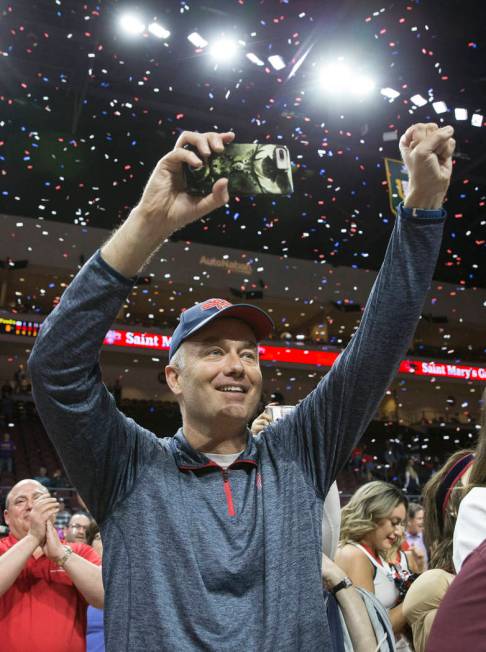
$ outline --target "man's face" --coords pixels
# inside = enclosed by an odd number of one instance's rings
[[[49,493],[42,485],[35,481],[27,480],[19,483],[13,487],[10,493],[8,501],[8,506],[5,510],[4,515],[5,520],[12,534],[19,540],[26,536],[30,528],[30,515],[35,499],[44,494]]]
[[[68,527],[65,530],[65,537],[66,541],[73,543],[86,543],[86,531],[90,523],[90,519],[84,515],[78,514],[71,517]]]
[[[258,348],[255,336],[251,328],[239,319],[222,318],[216,320],[184,342],[184,362],[182,370],[177,371],[169,365],[167,369],[167,380],[172,390],[179,397],[183,414],[193,420],[199,420],[202,426],[218,418],[236,420],[244,424],[253,416],[261,394],[262,378],[258,356]]]

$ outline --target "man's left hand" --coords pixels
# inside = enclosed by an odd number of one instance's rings
[[[420,123],[410,126],[400,139],[400,149],[403,160],[409,171],[409,191],[404,202],[405,207],[412,208],[436,210],[442,206],[450,181],[452,172],[452,157],[455,147],[455,141],[452,137],[454,132],[453,127],[449,126],[440,128],[434,123]]]
[[[60,540],[57,531],[54,526],[52,522],[49,520],[46,525],[46,541],[43,550],[46,557],[52,561],[56,561],[64,556],[65,552],[65,549]]]

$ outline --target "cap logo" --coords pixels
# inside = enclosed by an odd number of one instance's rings
[[[200,308],[205,311],[214,308],[220,310],[227,307],[233,305],[226,300],[214,298],[216,299],[211,299],[204,302],[200,304]]]

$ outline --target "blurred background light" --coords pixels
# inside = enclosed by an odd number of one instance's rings
[[[456,120],[460,121],[463,120],[467,120],[468,116],[468,114],[467,109],[463,108],[455,108],[454,112]]]
[[[384,96],[392,100],[395,99],[400,96],[400,93],[392,88],[388,87],[387,87],[380,89],[380,93]]]
[[[213,58],[219,63],[229,62],[235,57],[237,53],[239,48],[238,44],[235,40],[228,38],[220,38],[213,43],[210,47],[210,53]]]
[[[145,25],[141,18],[134,14],[128,13],[122,15],[120,19],[120,26],[123,31],[128,34],[133,35],[139,35],[145,31]]]
[[[199,33],[195,32],[193,32],[187,36],[187,38],[195,47],[200,48],[204,48],[208,46],[208,41],[202,37]]]
[[[441,114],[447,112],[448,108],[445,102],[441,101],[437,101],[432,103],[432,105],[434,109],[437,114]]]
[[[419,94],[416,94],[410,98],[413,103],[414,104],[418,107],[424,106],[429,101]]]
[[[264,61],[260,59],[257,55],[251,52],[250,52],[246,54],[246,57],[253,63],[258,66],[262,66],[264,65]]]
[[[170,31],[165,28],[157,22],[152,22],[148,27],[148,31],[153,35],[161,39],[167,39],[170,35]]]
[[[483,115],[479,114],[473,114],[471,117],[471,122],[472,126],[477,127],[481,127],[483,123],[484,117]]]
[[[286,65],[284,61],[280,55],[273,55],[268,57],[268,60],[274,69],[278,71],[284,68],[285,68]]]

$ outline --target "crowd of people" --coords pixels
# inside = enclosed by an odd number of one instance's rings
[[[485,409],[476,449],[456,452],[423,488],[422,502],[410,504],[402,489],[381,479],[363,483],[341,510],[337,474],[346,465],[385,393],[413,334],[432,277],[446,215],[442,205],[452,172],[453,129],[432,124],[410,126],[399,143],[409,174],[409,192],[401,205],[385,258],[356,333],[329,372],[305,399],[279,419],[272,410],[257,417],[250,431],[247,426],[258,405],[263,387],[257,345],[273,328],[270,317],[257,307],[211,298],[184,311],[173,334],[165,375],[182,413],[182,428],[172,437],[160,439],[121,412],[100,378],[99,351],[104,337],[145,262],[175,230],[229,201],[227,181],[219,179],[207,197],[187,195],[182,180],[182,163],[198,168],[212,152],[222,152],[235,134],[183,132],[172,150],[158,162],[137,206],[110,240],[86,263],[43,324],[28,362],[33,394],[40,417],[87,509],[73,514],[60,530],[55,519],[65,510],[49,490],[46,470],[13,486],[7,495],[4,515],[10,534],[0,541],[0,641],[12,652],[106,650],[110,652],[228,650],[363,652],[404,650],[453,652],[486,649],[486,624],[481,620],[486,532],[484,514],[486,439]],[[404,474],[409,489],[418,478],[412,464]]]

